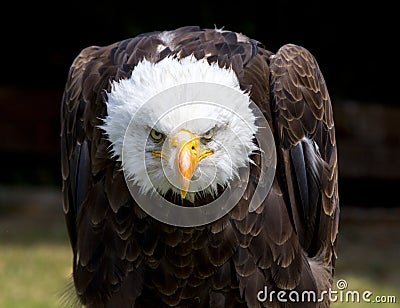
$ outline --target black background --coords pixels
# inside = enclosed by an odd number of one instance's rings
[[[28,4],[12,3],[9,17],[3,10],[2,26],[2,55],[3,63],[0,84],[5,85],[14,85],[20,87],[50,88],[59,89],[63,87],[69,65],[82,48],[92,45],[106,45],[143,32],[158,30],[167,30],[186,25],[196,25],[207,28],[217,27],[240,32],[260,41],[269,49],[274,52],[284,43],[293,43],[302,45],[311,51],[317,59],[326,79],[332,98],[345,98],[394,104],[393,89],[397,89],[395,82],[398,49],[397,45],[398,37],[395,27],[397,23],[396,10],[384,2],[360,3],[349,1],[345,4],[337,1],[286,1],[264,1],[262,5],[251,1],[235,4],[230,1],[210,3],[202,2],[171,3],[162,5],[148,2],[138,4],[136,1],[72,1],[44,3],[34,2]]]

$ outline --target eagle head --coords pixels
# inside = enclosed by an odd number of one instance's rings
[[[255,117],[250,107],[251,100],[249,94],[241,89],[235,72],[230,68],[221,67],[216,63],[210,63],[205,59],[199,60],[192,56],[183,58],[167,57],[156,63],[144,59],[136,65],[130,77],[113,82],[107,96],[107,114],[100,128],[104,130],[111,145],[112,154],[116,160],[120,160],[127,182],[138,186],[142,194],[157,193],[163,196],[170,192],[194,203],[196,196],[203,197],[209,194],[215,197],[219,188],[228,186],[239,174],[239,169],[248,166],[251,162],[251,155],[257,148],[254,142],[254,137],[256,132]]]

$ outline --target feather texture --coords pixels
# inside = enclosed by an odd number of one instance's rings
[[[335,264],[339,214],[337,158],[333,114],[327,87],[314,57],[304,48],[291,44],[283,46],[274,54],[257,41],[238,33],[224,30],[185,27],[170,31],[146,33],[103,47],[92,46],[83,50],[72,63],[66,84],[61,109],[61,169],[64,199],[63,206],[72,249],[74,254],[73,271],[75,290],[82,304],[92,307],[164,307],[168,306],[191,307],[285,307],[291,305],[257,301],[257,293],[266,287],[270,290],[314,290],[321,292],[331,285]],[[261,161],[255,153],[246,190],[241,200],[227,215],[208,225],[190,228],[181,228],[161,223],[143,212],[131,196],[125,182],[120,163],[110,153],[110,142],[98,127],[108,112],[103,94],[110,90],[111,81],[129,78],[134,67],[143,59],[156,63],[168,56],[182,58],[189,55],[234,70],[242,89],[250,92],[250,97],[263,113],[274,135],[278,157],[277,172],[271,189],[257,211],[249,212],[249,203],[260,178]],[[210,201],[211,196],[205,196],[197,205]],[[315,307],[315,303],[304,303],[304,307]],[[327,300],[321,306],[330,305]]]

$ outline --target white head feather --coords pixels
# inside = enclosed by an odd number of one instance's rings
[[[204,146],[214,153],[201,160],[191,181],[186,199],[193,201],[196,193],[205,194],[215,194],[219,186],[226,187],[238,174],[239,168],[247,166],[251,162],[249,156],[256,148],[252,140],[256,132],[255,118],[249,106],[251,101],[249,95],[240,89],[239,81],[234,71],[229,68],[220,68],[217,63],[209,64],[206,59],[198,60],[190,56],[182,59],[168,57],[155,64],[146,60],[140,61],[134,69],[130,78],[114,82],[108,95],[107,108],[108,113],[101,128],[105,131],[111,144],[114,157],[122,162],[122,167],[129,180],[141,188],[142,193],[158,192],[164,194],[171,190],[177,193],[181,192],[177,186],[177,171],[173,162],[176,155],[176,148],[170,144],[170,139],[177,131],[184,129],[200,136],[214,127],[214,138]],[[168,137],[161,143],[156,143],[148,136],[152,128]],[[163,158],[156,157],[151,153],[155,151],[163,151]]]

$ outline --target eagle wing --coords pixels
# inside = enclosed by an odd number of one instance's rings
[[[249,201],[257,185],[261,185],[260,180],[260,155],[255,155],[253,159],[256,166],[251,166],[251,174],[247,189],[242,199],[230,214],[228,228],[232,226],[239,244],[233,256],[241,293],[250,307],[257,307],[260,303],[255,300],[258,291],[266,287],[268,291],[290,290],[312,292],[328,291],[331,286],[336,258],[336,242],[339,218],[338,177],[337,155],[332,107],[325,81],[316,61],[309,51],[299,46],[289,44],[281,47],[276,54],[272,55],[260,47],[257,54],[245,66],[240,80],[244,87],[250,86],[252,99],[258,106],[267,120],[274,135],[277,154],[277,167],[275,179],[265,201],[253,212],[249,212]],[[325,298],[319,305],[326,308],[329,304],[329,299]],[[302,303],[304,307],[314,307],[315,303]]]
[[[289,197],[287,201],[290,205],[292,218],[301,245],[311,260],[312,270],[315,262],[325,265],[329,273],[329,279],[325,279],[325,288],[333,273],[336,256],[336,241],[338,230],[339,214],[337,150],[336,146],[334,122],[331,102],[325,81],[316,60],[310,52],[304,48],[292,44],[288,44],[281,47],[277,53],[270,59],[271,81],[271,97],[274,125],[278,146],[279,168],[282,175],[281,184]],[[318,277],[322,280],[326,277]]]
[[[63,189],[63,204],[69,236],[74,256],[73,267],[74,282],[77,293],[84,303],[90,304],[92,301],[105,299],[91,297],[86,299],[86,294],[103,294],[105,298],[110,295],[128,271],[126,258],[135,259],[139,254],[140,246],[135,242],[124,241],[131,232],[132,216],[123,217],[122,213],[131,199],[118,163],[109,156],[109,143],[98,127],[107,112],[103,97],[105,91],[109,89],[111,80],[123,78],[130,74],[132,67],[146,55],[150,57],[156,48],[156,41],[142,35],[133,39],[127,40],[104,47],[93,46],[82,50],[72,63],[67,80],[62,101],[61,114],[61,150]],[[142,285],[138,278],[132,285],[131,296],[135,296],[135,285]],[[104,259],[107,250],[108,259]]]

